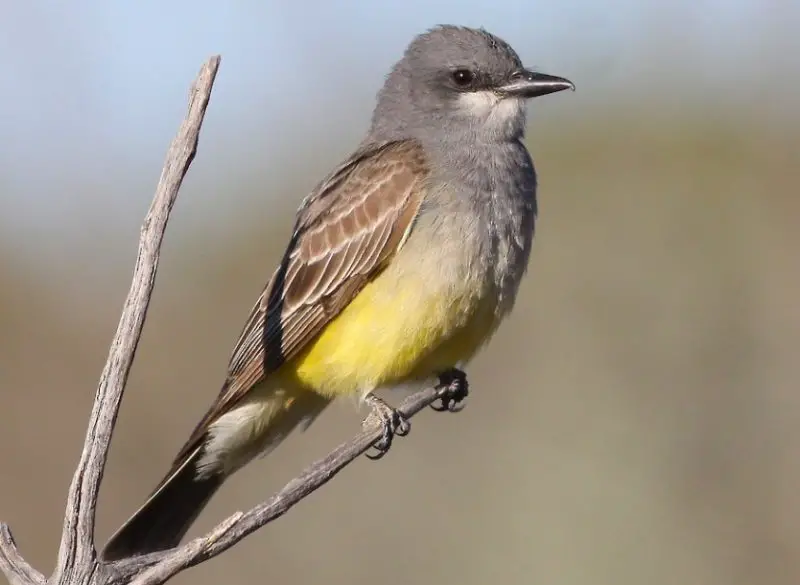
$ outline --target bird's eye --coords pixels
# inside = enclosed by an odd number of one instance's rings
[[[468,69],[460,68],[462,69],[456,69],[452,74],[452,78],[455,84],[460,87],[466,87],[472,84],[474,80],[474,74]]]

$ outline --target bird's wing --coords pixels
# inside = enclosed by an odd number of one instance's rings
[[[245,396],[247,392],[282,364],[296,355],[351,301],[361,288],[382,270],[403,243],[420,208],[429,171],[422,147],[414,141],[397,141],[358,151],[324,180],[303,202],[298,212],[293,234],[282,261],[252,309],[230,359],[227,379],[217,399],[203,418],[178,456],[178,460],[195,448],[210,424]]]

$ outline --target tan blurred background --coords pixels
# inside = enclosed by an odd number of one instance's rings
[[[529,140],[540,174],[540,218],[531,269],[513,318],[469,370],[473,391],[468,408],[458,416],[427,412],[414,419],[413,432],[377,465],[361,459],[294,510],[219,558],[173,580],[183,584],[254,583],[400,584],[411,583],[794,585],[800,581],[800,398],[798,392],[800,201],[800,53],[798,4],[773,2],[573,3],[407,2],[294,5],[282,2],[145,2],[119,6],[85,0],[68,10],[52,2],[0,3],[4,109],[0,153],[0,519],[10,522],[24,555],[46,573],[55,559],[65,494],[81,446],[91,400],[129,282],[140,224],[158,177],[164,152],[184,112],[188,85],[205,57],[216,51],[224,55],[198,153],[174,212],[151,310],[120,417],[101,497],[97,532],[102,542],[146,496],[218,389],[232,344],[255,297],[282,250],[297,203],[325,172],[351,150],[366,126],[374,92],[412,34],[441,21],[485,26],[514,44],[527,63],[574,80],[578,91],[533,102]],[[361,416],[346,401],[229,483],[202,516],[193,534],[269,496],[303,467],[357,430]]]

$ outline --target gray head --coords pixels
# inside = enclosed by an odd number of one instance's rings
[[[571,82],[563,78],[538,73],[525,69],[518,55],[508,43],[482,29],[443,25],[418,36],[411,42],[400,61],[394,66],[378,96],[368,140],[377,141],[416,138],[424,142],[468,140],[486,142],[516,140],[523,136],[525,124],[525,103],[527,99],[575,87]]]

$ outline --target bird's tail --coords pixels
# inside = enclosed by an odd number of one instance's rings
[[[102,553],[104,560],[111,561],[171,548],[177,545],[225,479],[222,473],[212,473],[202,477],[197,475],[197,463],[202,457],[204,447],[201,445],[187,458],[167,475],[146,501],[109,540]]]
[[[245,448],[240,454],[228,453],[238,460],[232,466],[223,462],[218,466],[207,465],[209,451],[215,450],[214,440],[209,440],[208,431],[201,437],[196,448],[185,456],[178,459],[172,469],[142,505],[109,540],[102,553],[103,560],[112,561],[176,547],[226,478],[258,453],[268,452],[276,446],[298,425],[308,426],[330,402],[326,398],[307,392],[296,400],[287,400],[285,395],[256,396],[229,413],[231,422],[236,420],[237,436],[231,435],[229,439]],[[251,438],[246,445],[240,442],[246,434]],[[227,445],[218,445],[216,449],[227,450]]]

